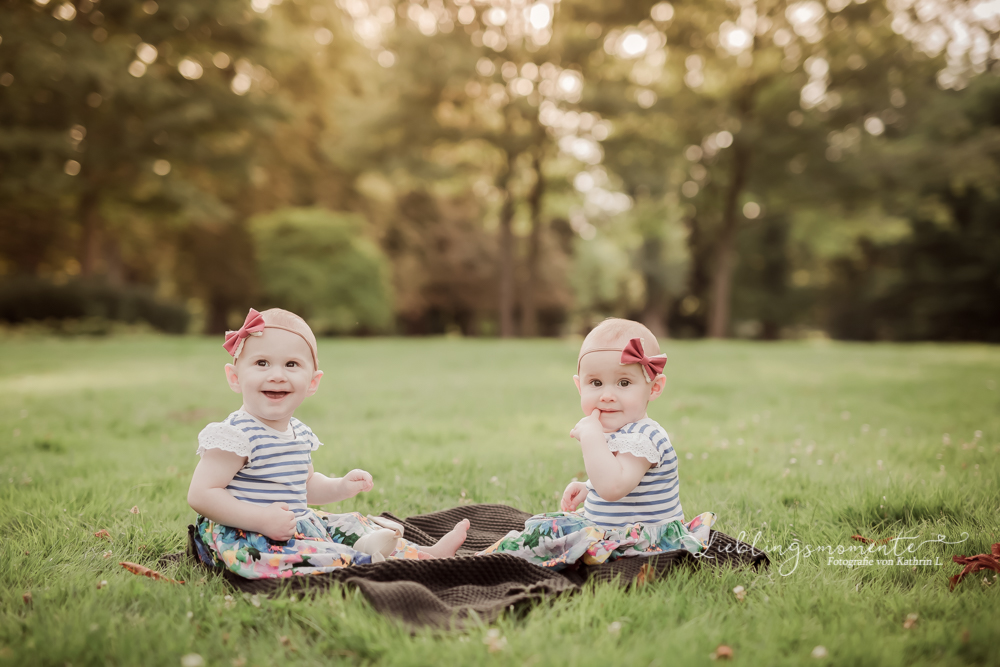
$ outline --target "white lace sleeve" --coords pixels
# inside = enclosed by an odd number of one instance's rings
[[[632,433],[616,433],[614,439],[608,438],[608,446],[611,452],[624,452],[646,459],[656,466],[660,463],[660,454],[657,449],[648,436],[637,432]]]
[[[196,453],[201,457],[207,449],[219,449],[249,458],[252,452],[252,446],[245,434],[229,425],[223,422],[208,424],[200,433],[198,437],[199,446]]]

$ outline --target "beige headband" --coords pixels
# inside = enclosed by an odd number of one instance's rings
[[[578,364],[577,373],[579,373],[582,360],[583,357],[593,352],[610,351],[621,352],[623,348],[613,347],[602,347],[600,348],[593,348],[588,350],[580,355],[578,359]]]
[[[641,338],[636,337],[629,340],[621,351],[620,365],[625,365],[636,363],[642,368],[643,374],[647,382],[651,382],[663,371],[667,358],[667,354],[660,354],[650,357],[645,354]],[[578,357],[578,374],[579,374],[582,358],[591,352],[604,351],[620,351],[618,347],[591,348]]]
[[[296,334],[306,342],[311,354],[314,365],[314,370],[319,370],[318,363],[317,351],[311,342],[300,332],[292,328],[279,325],[265,323],[265,328],[271,328],[283,330]],[[236,346],[233,356],[233,362],[237,362],[247,338],[242,338]],[[263,331],[249,333],[249,336],[259,336],[263,335]]]

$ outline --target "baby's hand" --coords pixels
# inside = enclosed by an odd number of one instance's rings
[[[600,410],[596,408],[591,414],[581,419],[571,431],[570,436],[582,442],[583,434],[589,431],[593,431],[603,436],[604,431],[599,419],[600,415]]]
[[[581,503],[585,500],[586,496],[589,491],[585,483],[577,481],[573,481],[568,485],[564,491],[560,505],[561,510],[565,512],[572,512],[576,510]]]
[[[347,494],[345,498],[353,497],[362,492],[370,491],[373,487],[373,479],[370,473],[359,469],[355,469],[346,474],[342,479],[342,483]]]
[[[296,518],[294,513],[290,511],[287,503],[277,502],[263,508],[262,517],[262,526],[261,533],[272,540],[277,541],[287,541],[294,537],[296,526]]]

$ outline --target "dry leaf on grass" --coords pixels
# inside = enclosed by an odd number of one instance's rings
[[[904,620],[903,629],[910,629],[915,626],[918,619],[918,614],[912,613],[907,615],[905,622]]]
[[[876,540],[858,535],[852,535],[851,538],[857,541],[859,541],[865,544],[875,544],[876,546],[884,544],[889,542],[896,538],[892,537],[893,538],[887,538],[880,540]]]
[[[108,585],[108,582],[105,580],[100,580],[102,581],[98,582],[96,586],[98,590],[99,590]]]
[[[746,593],[744,586],[739,585],[734,588],[733,592],[738,601],[742,601],[745,599]]]
[[[635,586],[642,586],[653,581],[655,578],[656,573],[651,564],[647,562],[642,565],[635,581]]]
[[[187,654],[181,657],[180,663],[182,667],[202,667],[205,663],[203,657],[195,653]]]
[[[968,574],[971,574],[981,570],[989,569],[1000,574],[1000,543],[996,543],[992,545],[990,554],[982,554],[971,556],[953,556],[954,562],[965,566],[959,574],[955,575],[950,578],[950,591]]]
[[[709,656],[712,660],[723,659],[728,660],[734,658],[734,653],[732,648],[726,645],[719,645],[713,653]]]
[[[31,604],[33,599],[30,591],[23,592],[22,599],[24,603],[24,604],[29,605]]]
[[[111,541],[111,535],[107,529],[102,529],[94,533],[95,537]]]
[[[128,511],[132,514],[138,514],[141,512],[140,511],[137,506],[134,506]]]
[[[119,564],[127,570],[134,574],[148,577],[152,579],[174,583],[182,584],[185,582],[172,579],[163,575],[159,572],[138,564],[129,562],[120,562]]]
[[[487,633],[482,642],[486,644],[490,653],[494,653],[502,651],[506,647],[507,641],[505,637],[501,636],[500,630],[492,627]]]

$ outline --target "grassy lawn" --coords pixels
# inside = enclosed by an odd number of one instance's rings
[[[669,342],[668,388],[649,413],[668,429],[681,461],[681,498],[687,515],[714,510],[718,529],[753,542],[773,555],[769,572],[700,570],[627,591],[601,586],[504,616],[494,626],[507,640],[503,651],[488,653],[485,626],[462,632],[411,632],[376,613],[353,591],[310,599],[246,599],[188,566],[164,567],[164,573],[190,582],[182,587],[130,575],[116,563],[125,559],[154,566],[159,555],[182,549],[185,527],[194,517],[185,500],[199,429],[240,406],[224,382],[221,340],[135,336],[98,340],[0,340],[0,375],[10,394],[0,407],[0,663],[17,665],[180,664],[184,654],[199,653],[206,665],[349,664],[706,665],[719,643],[733,647],[734,663],[879,665],[1000,664],[1000,584],[994,575],[971,575],[950,593],[947,578],[960,570],[951,555],[985,553],[1000,536],[1000,348],[980,346],[707,343]],[[313,457],[317,469],[334,475],[360,466],[375,475],[375,491],[342,504],[348,510],[406,516],[473,502],[502,502],[530,511],[554,510],[564,485],[583,470],[582,456],[568,432],[581,414],[572,381],[577,345],[567,341],[405,340],[322,340],[323,385],[297,414],[327,443]],[[841,566],[805,547],[853,545],[852,534],[931,540],[906,557],[932,560],[932,565]],[[103,527],[111,531],[110,543],[93,537]],[[731,591],[740,584],[748,591],[742,602]],[[810,657],[816,646],[826,647],[827,658]]]

